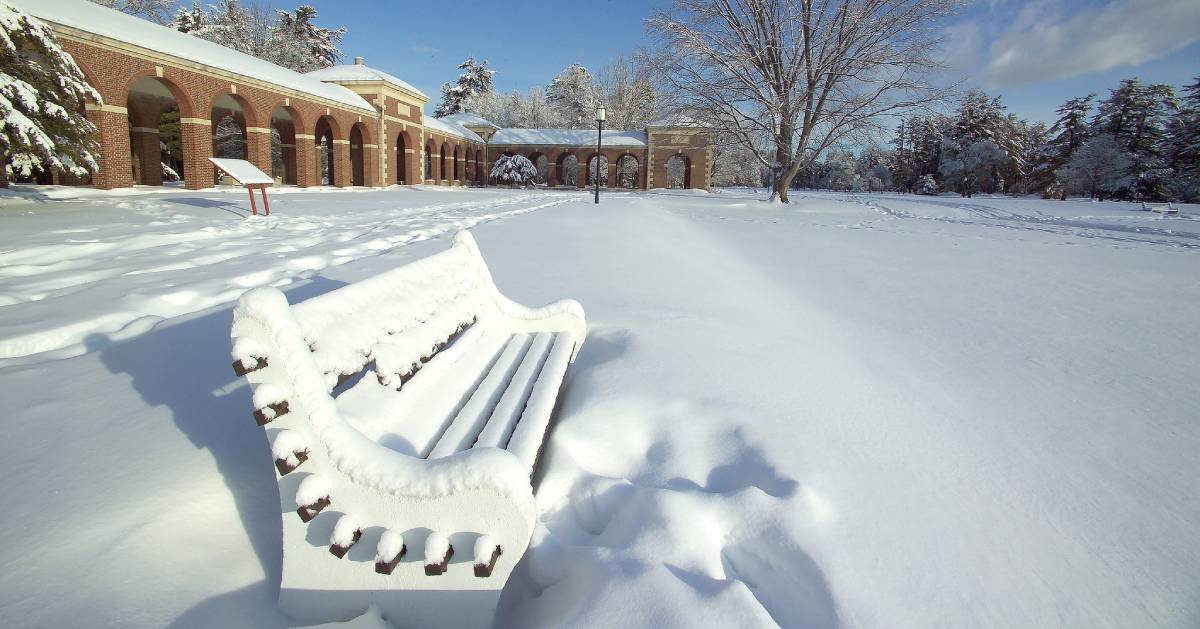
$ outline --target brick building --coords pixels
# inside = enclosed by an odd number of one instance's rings
[[[98,128],[100,170],[91,174],[90,184],[102,189],[140,185],[161,185],[166,177],[179,175],[190,190],[214,185],[217,173],[207,159],[213,156],[245,158],[286,185],[383,186],[396,184],[483,185],[490,165],[503,154],[523,154],[541,166],[546,185],[589,185],[596,161],[610,165],[602,186],[636,188],[671,187],[707,188],[711,157],[709,131],[686,118],[667,119],[640,131],[607,131],[598,155],[595,131],[502,129],[479,117],[462,114],[437,120],[422,113],[429,97],[403,80],[365,65],[364,60],[301,74],[204,40],[82,0],[11,0],[13,4],[47,23],[102,97],[102,102],[86,103],[86,115]],[[86,183],[53,172],[49,178],[56,183]]]

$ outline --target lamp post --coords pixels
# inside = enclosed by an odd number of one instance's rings
[[[598,124],[597,147],[595,182],[595,204],[599,204],[600,193],[601,159],[601,152],[602,132],[606,115],[605,107],[601,106],[596,109],[596,120]]]

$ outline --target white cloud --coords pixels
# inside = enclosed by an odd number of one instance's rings
[[[1068,12],[1064,2],[1042,0],[1029,3],[1019,11],[1010,25],[1003,27],[987,49],[981,77],[988,86],[998,86],[1064,78],[1120,66],[1134,66],[1163,57],[1200,40],[1200,0],[1114,0],[1098,7],[1076,5]]]

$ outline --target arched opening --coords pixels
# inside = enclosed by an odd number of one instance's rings
[[[550,166],[549,160],[542,152],[534,151],[528,157],[531,163],[535,166],[537,173],[533,183],[540,185],[544,185],[548,183]]]
[[[362,123],[356,123],[351,129],[349,140],[350,144],[351,180],[351,186],[365,186],[365,178],[364,134],[362,130],[363,126]]]
[[[184,180],[183,149],[181,138],[179,102],[175,96],[176,88],[162,79],[154,77],[145,77],[132,84],[127,97],[132,174],[132,180],[135,184],[148,185],[161,185],[165,182],[178,182]]]
[[[458,145],[455,145],[453,151],[453,181],[457,182],[461,182],[460,171],[460,150]]]
[[[686,189],[691,188],[691,167],[689,158],[681,153],[677,153],[669,158],[666,165],[667,179],[667,188],[676,189]]]
[[[438,174],[433,171],[434,163],[433,159],[435,151],[435,144],[431,141],[427,143],[425,149],[424,172],[424,179],[429,180],[436,184]]]
[[[439,155],[439,177],[441,181],[447,181],[448,177],[448,171],[446,167],[446,159],[449,152],[449,145],[446,143],[442,143]]]
[[[618,188],[624,188],[631,189],[638,188],[640,183],[640,165],[638,159],[631,154],[624,154],[618,160],[616,168],[617,184]]]
[[[397,136],[395,143],[396,148],[395,165],[395,183],[400,184],[407,184],[407,172],[408,162],[406,150],[407,146],[404,132],[400,132]]]
[[[587,181],[589,187],[595,186],[598,174],[601,187],[608,187],[609,167],[607,157],[603,155],[592,155],[588,161],[588,177]]]
[[[558,181],[560,185],[573,187],[577,186],[578,178],[578,157],[573,154],[568,153],[560,156],[557,166],[558,176]]]
[[[240,100],[230,94],[223,94],[214,101],[210,116],[212,123],[212,153],[215,158],[248,159],[246,134],[247,130],[246,113]],[[218,183],[220,173],[214,168],[214,183]]]
[[[322,116],[317,122],[314,134],[315,138],[318,181],[320,185],[333,185],[336,180],[336,162],[333,149],[334,141],[333,120],[328,116]]]
[[[482,151],[476,150],[475,152],[476,176],[475,180],[477,184],[483,184],[484,180],[484,175],[483,170],[485,165]]]
[[[279,106],[272,112],[270,128],[272,175],[284,184],[297,185],[296,138],[297,119],[290,107]]]

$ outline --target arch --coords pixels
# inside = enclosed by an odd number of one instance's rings
[[[221,94],[213,100],[210,111],[212,152],[213,157],[240,159],[250,159],[247,132],[248,126],[252,126],[247,120],[248,107],[244,106],[245,100],[230,94]],[[213,183],[219,183],[219,171],[212,167]]]
[[[460,149],[459,145],[455,144],[453,150],[453,181],[457,182],[461,182],[460,163],[459,164],[460,157]]]
[[[548,183],[549,177],[550,163],[548,157],[540,151],[534,150],[527,156],[531,163],[535,166],[537,173],[533,183],[543,185]]]
[[[182,117],[195,117],[195,110],[192,101],[187,92],[182,89],[175,83],[169,79],[157,76],[153,71],[143,71],[131,75],[125,84],[122,93],[125,97],[127,110],[130,105],[130,99],[135,93],[139,93],[144,89],[152,84],[159,86],[156,94],[162,96],[162,90],[166,91],[176,104]]]
[[[574,153],[566,152],[559,156],[556,164],[557,178],[559,185],[574,187],[578,184],[579,159]]]
[[[130,84],[129,89],[125,96],[130,147],[132,180],[135,184],[148,185],[162,185],[164,181],[181,180],[185,177],[183,166],[185,157],[181,131],[182,104],[176,94],[182,94],[174,84],[154,76],[144,76]]]
[[[637,157],[630,153],[625,153],[618,158],[616,165],[616,182],[618,188],[634,189],[640,187],[640,162]]]
[[[298,113],[292,107],[280,105],[271,112],[270,123],[271,161],[272,175],[284,183],[290,185],[298,184],[296,141],[296,130],[302,127]]]
[[[691,189],[691,162],[687,155],[681,152],[677,152],[669,158],[666,163],[666,177],[667,188],[677,189],[681,188],[686,189]]]
[[[338,134],[337,121],[328,115],[323,115],[317,121],[314,129],[315,161],[318,185],[333,185],[336,180],[336,170],[337,166],[333,148],[334,142]]]
[[[351,186],[366,186],[365,145],[365,125],[359,121],[350,128],[349,145],[351,181]]]
[[[407,174],[408,163],[408,159],[406,151],[408,146],[405,136],[405,132],[401,131],[397,135],[395,143],[396,150],[395,161],[395,184],[407,184],[408,172]]]
[[[600,179],[600,187],[604,188],[608,187],[609,175],[609,162],[606,155],[593,152],[588,158],[587,163],[587,183],[588,187],[595,186],[598,172]],[[597,172],[597,163],[599,169]]]
[[[449,152],[449,147],[448,143],[444,142],[441,145],[441,149],[439,155],[439,168],[438,172],[440,181],[445,181],[449,178],[447,176],[446,159]]]

